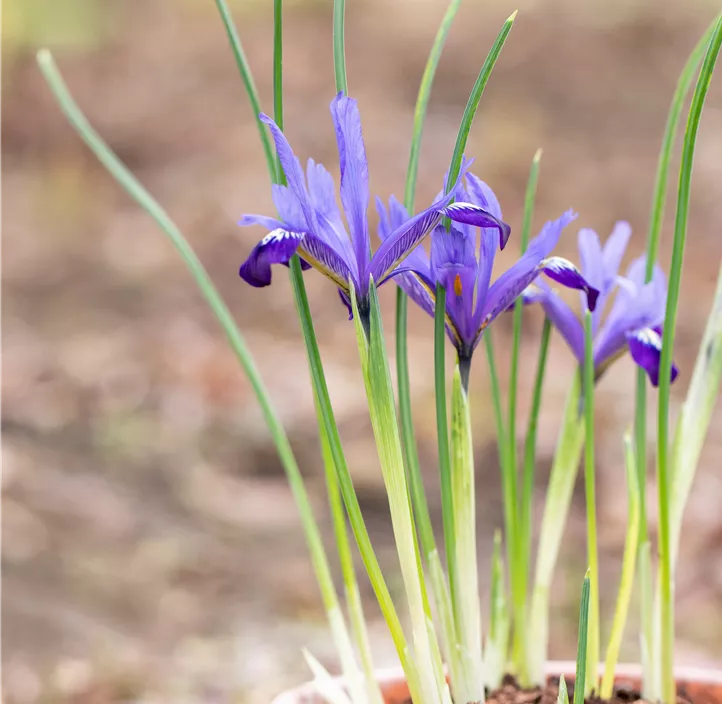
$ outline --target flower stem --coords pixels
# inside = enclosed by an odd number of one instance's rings
[[[488,632],[484,652],[484,674],[486,686],[491,690],[500,686],[507,667],[510,620],[507,595],[504,582],[504,568],[501,541],[501,532],[496,529],[494,536],[490,583],[489,606],[490,614]]]
[[[38,52],[37,58],[39,67],[61,109],[74,129],[111,175],[128,194],[155,221],[177,251],[217,320],[246,375],[257,399],[285,472],[300,515],[303,529],[335,641],[340,652],[347,648],[348,638],[318,526],[315,520],[302,477],[286,434],[244,338],[229,310],[191,246],[167,213],[118,158],[92,127],[70,94],[49,51],[44,49]]]
[[[513,620],[515,627],[513,632],[512,659],[515,671],[523,683],[527,683],[525,656],[525,631],[528,582],[528,568],[525,552],[526,536],[523,529],[521,525],[516,532],[514,549],[515,557],[514,564],[509,564],[513,609]],[[518,481],[516,424],[517,408],[518,372],[523,306],[523,300],[519,297],[515,302],[513,316],[513,333],[511,355],[507,417],[507,470],[511,481],[516,485]],[[541,150],[538,150],[533,159],[526,190],[520,248],[522,255],[527,249],[533,216],[535,196],[537,188]],[[522,503],[516,507],[521,518],[528,512],[522,495]],[[513,493],[518,497],[518,491],[515,485]]]
[[[455,182],[460,170],[463,156],[471,127],[481,98],[492,71],[510,32],[517,14],[516,10],[505,22],[502,27],[484,62],[473,87],[463,114],[454,149],[448,175],[446,189],[447,194]]]
[[[659,524],[659,577],[661,589],[661,598],[660,602],[662,699],[666,704],[674,704],[677,696],[673,668],[674,613],[673,591],[674,593],[670,531],[670,496],[671,480],[668,457],[669,443],[669,419],[670,379],[682,266],[685,246],[692,170],[696,140],[702,110],[722,41],[722,17],[718,17],[697,82],[689,112],[683,147],[679,181],[675,226],[659,375],[658,456],[657,472]]]
[[[264,124],[258,119],[261,111],[260,101],[251,70],[240,39],[227,4],[225,0],[215,0],[229,40],[230,45],[250,102],[256,122],[269,172],[273,180],[276,170],[274,152],[268,132]]]
[[[398,374],[399,409],[406,466],[408,470],[417,526],[422,549],[427,559],[437,549],[422,480],[413,425],[408,361],[407,328],[408,299],[402,289],[397,288],[396,327],[396,350]],[[445,42],[462,0],[451,0],[438,30],[421,79],[414,114],[413,129],[405,189],[404,203],[409,214],[413,214],[421,142],[424,124],[434,78]]]
[[[421,549],[427,564],[431,587],[441,628],[445,653],[453,688],[461,677],[456,645],[455,626],[451,612],[449,588],[441,566],[423,484],[413,423],[408,359],[407,326],[408,298],[399,286],[396,301],[396,350],[399,412],[405,462]],[[413,214],[422,133],[434,78],[445,41],[462,0],[451,0],[443,17],[427,60],[420,84],[415,109],[409,160],[406,179],[404,203],[409,214]]]
[[[413,214],[422,133],[434,78],[446,39],[461,4],[461,0],[450,0],[449,4],[439,27],[426,63],[420,84],[414,114],[413,129],[405,189],[404,203],[409,213]]]
[[[360,658],[364,677],[363,686],[358,683],[360,677],[352,648],[342,667],[352,693],[352,702],[365,701],[375,704],[383,704],[383,698],[375,676],[367,627],[354,567],[347,527],[346,516],[330,445],[324,425],[317,393],[314,397],[327,490],[335,538],[343,580],[351,633]],[[339,652],[339,656],[343,659],[345,653]]]
[[[720,383],[722,379],[722,266],[719,267],[716,289],[685,400],[677,422],[672,449],[672,504],[670,508],[672,569],[676,567],[684,510],[687,502],[701,454],[719,396]]]
[[[282,21],[283,13],[283,0],[274,0],[274,26],[273,81],[274,119],[280,130],[283,131],[284,125],[283,100],[283,25]],[[276,183],[283,185],[286,183],[286,177],[283,171],[278,154],[276,154]]]
[[[597,533],[595,478],[594,413],[594,372],[592,320],[591,311],[585,313],[585,350],[583,391],[585,426],[585,484],[587,539],[587,555],[589,568],[590,590],[590,603],[587,657],[587,674],[584,686],[585,693],[590,694],[598,688],[598,671],[600,644],[599,625],[600,621],[599,610],[599,573]]]
[[[299,257],[293,257],[290,264],[293,273],[292,280],[293,288],[307,350],[314,387],[319,398],[319,405],[338,478],[339,485],[353,531],[367,572],[396,648],[399,659],[412,687],[418,685],[418,677],[415,672],[415,667],[409,655],[408,647],[401,625],[368,533],[341,444],[340,437],[335,419],[318,346],[305,288],[298,285],[302,280]]]
[[[522,642],[517,646],[521,651],[518,656],[517,673],[523,685],[533,685],[531,673],[528,615],[530,610],[530,588],[533,496],[536,455],[536,441],[544,378],[545,376],[552,325],[548,318],[545,318],[541,335],[538,360],[530,413],[526,430],[522,479],[518,534],[518,544],[519,574],[516,579],[524,587],[522,617],[517,621],[519,636]]]
[[[583,584],[580,604],[578,638],[578,646],[576,664],[576,670],[574,690],[573,704],[584,704],[585,700],[585,689],[584,684],[587,680],[589,663],[588,654],[588,635],[590,615],[589,609],[590,605],[591,587],[591,583],[589,571],[587,571]]]
[[[517,487],[516,477],[510,470],[508,435],[508,429],[505,428],[498,371],[496,365],[493,338],[489,327],[484,332],[483,338],[489,371],[489,376],[491,384],[492,402],[497,435],[497,442],[502,488],[504,527],[504,538],[509,576],[510,590],[512,594],[512,605],[511,620],[513,639],[517,638],[514,630],[518,627],[514,620],[516,615],[514,611],[516,604],[514,600],[515,593],[514,589],[516,570],[518,564],[517,555]]]
[[[334,67],[336,86],[336,90],[348,94],[346,71],[345,46],[345,0],[334,0],[333,11],[333,45]]]
[[[406,479],[394,398],[376,289],[372,282],[370,288],[370,312],[368,333],[360,318],[355,291],[351,295],[359,350],[370,416],[388,499],[395,541],[399,559],[412,626],[415,664],[421,686],[422,701],[432,703],[450,702],[426,599],[426,590],[420,564],[408,485]]]
[[[484,698],[484,675],[482,661],[482,628],[478,581],[476,537],[475,473],[471,421],[467,393],[463,386],[458,366],[454,374],[452,392],[452,425],[451,486],[454,511],[454,526],[456,553],[455,567],[458,571],[456,585],[458,592],[454,598],[458,607],[457,630],[465,675],[463,685],[456,688],[455,694],[460,702],[482,702]]]
[[[625,464],[628,500],[628,510],[627,527],[620,584],[610,638],[606,652],[604,672],[600,693],[601,699],[611,699],[612,695],[616,668],[633,589],[638,550],[640,519],[640,493],[635,470],[634,449],[630,435],[624,434]]]
[[[580,414],[581,374],[575,374],[568,394],[549,480],[538,544],[529,623],[528,652],[529,674],[532,683],[541,684],[544,680],[544,667],[547,657],[549,634],[549,602],[551,585],[557,563],[563,532],[567,519],[584,440],[584,419]]]
[[[436,415],[438,454],[442,507],[443,530],[447,565],[452,602],[458,630],[459,625],[457,574],[455,541],[456,537],[452,488],[446,394],[445,359],[445,304],[446,292],[441,284],[437,284],[434,325],[434,358]]]
[[[676,86],[666,124],[656,173],[647,239],[646,256],[645,281],[651,281],[655,263],[658,257],[659,244],[664,215],[671,156],[685,101],[714,29],[713,23],[699,41],[686,62]],[[642,368],[638,368],[636,374],[635,429],[635,450],[638,481],[640,488],[640,546],[648,541],[648,531],[645,490],[646,482],[647,454],[646,439],[647,432],[646,373]]]
[[[353,651],[339,650],[344,673],[355,699],[364,700],[380,704],[382,696],[374,674],[370,645],[348,538],[345,516],[335,461],[334,449],[343,456],[339,438],[336,448],[332,448],[332,440],[324,421],[322,406],[325,402],[320,387],[314,385],[314,397],[328,492],[336,542],[344,583],[346,601],[354,643],[360,658],[364,674],[363,687]],[[283,81],[283,0],[274,0],[274,41],[273,74],[274,120],[282,131],[284,122]],[[288,268],[299,310],[306,302],[306,312],[310,313],[307,304],[305,285],[298,261]],[[282,185],[286,184],[286,177],[277,153],[276,162],[275,182]],[[307,344],[316,345],[315,332],[311,340],[306,339]],[[331,419],[334,414],[329,404]]]
[[[645,371],[639,367],[636,372],[635,417],[635,447],[637,478],[640,499],[639,554],[637,562],[639,566],[641,647],[643,682],[642,692],[648,700],[657,700],[660,696],[658,680],[654,674],[658,669],[659,663],[653,662],[655,640],[653,635],[654,609],[654,589],[646,571],[649,566],[648,554],[650,549],[646,503],[647,461],[647,380]],[[650,282],[657,257],[664,213],[671,157],[686,98],[703,57],[714,27],[714,22],[695,47],[687,61],[678,80],[668,115],[657,167],[647,239],[645,280]]]
[[[529,418],[525,438],[525,445],[522,484],[520,526],[520,532],[522,536],[522,549],[523,563],[527,572],[527,580],[531,563],[532,509],[533,501],[534,475],[536,460],[536,441],[543,386],[546,370],[552,326],[551,321],[545,317],[542,329],[534,388]]]

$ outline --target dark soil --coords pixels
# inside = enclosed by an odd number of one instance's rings
[[[529,689],[522,689],[514,677],[506,675],[501,686],[487,695],[487,704],[557,704],[559,689],[559,677],[550,678],[545,688],[538,687]],[[621,681],[615,688],[613,696],[607,700],[595,695],[585,698],[585,704],[626,704],[645,701],[636,683],[630,680],[629,682]],[[692,697],[688,695],[685,687],[681,687],[678,693],[677,704],[719,704],[719,699],[711,695],[707,698],[698,696]],[[570,702],[574,699],[574,682],[567,680],[567,686]]]

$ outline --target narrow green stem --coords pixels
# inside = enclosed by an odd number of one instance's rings
[[[714,29],[714,22],[695,47],[687,61],[678,80],[667,119],[656,174],[647,236],[645,280],[650,282],[658,255],[660,238],[663,221],[671,157],[685,101]],[[640,547],[648,541],[648,529],[645,491],[646,481],[647,455],[646,439],[647,431],[647,404],[646,399],[647,379],[643,369],[638,368],[636,374],[635,415],[635,450],[638,481],[640,488]]]
[[[273,64],[273,87],[274,109],[274,119],[279,128],[283,130],[284,125],[283,104],[283,25],[282,21],[283,13],[283,0],[274,0],[274,41]],[[284,185],[286,181],[286,177],[281,165],[278,155],[276,155],[276,183]]]
[[[347,529],[345,513],[329,443],[323,424],[317,395],[314,394],[328,496],[335,538],[344,585],[347,607],[352,635],[362,663],[364,679],[362,683],[350,641],[348,651],[339,651],[344,673],[348,679],[353,701],[360,695],[364,699],[380,704],[383,700],[374,676],[369,639],[353,563]]]
[[[426,557],[437,549],[426,496],[421,475],[418,453],[414,432],[410,392],[410,381],[408,363],[407,330],[407,298],[399,287],[397,293],[396,324],[396,351],[398,380],[399,412],[403,441],[405,464],[407,468],[417,527],[422,551]]]
[[[588,635],[590,616],[589,612],[591,591],[591,581],[589,571],[588,571],[583,583],[582,594],[580,604],[578,636],[578,644],[573,704],[584,704],[585,698],[585,688],[584,684],[587,680],[589,663],[588,654]]]
[[[672,449],[672,505],[670,509],[672,569],[676,569],[684,513],[704,445],[719,397],[720,383],[722,379],[722,262],[718,271],[717,285],[691,377],[686,397],[676,424]]]
[[[638,547],[640,520],[640,512],[639,489],[635,472],[634,449],[630,435],[624,435],[625,460],[625,472],[628,494],[628,515],[622,569],[613,622],[605,659],[604,673],[600,693],[602,699],[611,699],[621,644],[626,622],[634,584],[635,568],[639,552]]]
[[[366,325],[359,313],[356,296],[352,286],[351,294],[357,338],[370,416],[390,510],[392,525],[409,611],[413,635],[415,665],[421,682],[424,701],[441,703],[448,691],[444,678],[433,626],[430,619],[424,579],[421,569],[410,498],[405,472],[392,385],[377,294],[372,281],[369,292],[369,314]]]
[[[672,558],[670,540],[670,489],[671,481],[668,458],[669,442],[669,420],[670,378],[683,259],[685,246],[692,170],[696,140],[702,110],[722,41],[722,17],[718,17],[697,82],[691,104],[685,134],[680,171],[675,226],[659,375],[658,458],[657,477],[658,487],[659,535],[659,575],[661,591],[660,599],[662,699],[666,704],[673,704],[676,699],[676,688],[673,669],[674,612]]]
[[[504,424],[499,379],[496,364],[491,330],[487,328],[484,333],[484,342],[492,390],[492,403],[495,420],[497,435],[498,454],[501,471],[504,514],[504,535],[508,562],[510,574],[516,563],[514,557],[514,547],[516,543],[516,487],[508,470],[507,437]]]
[[[345,44],[345,31],[344,27],[345,19],[345,0],[334,0],[333,19],[333,44],[334,66],[336,86],[336,90],[348,94],[347,78],[346,73]]]
[[[542,330],[539,351],[531,408],[526,433],[522,483],[521,504],[522,508],[520,528],[523,538],[523,563],[527,571],[527,580],[531,562],[532,510],[533,502],[534,477],[536,460],[536,442],[543,387],[546,371],[552,327],[550,320],[545,318]]]
[[[70,94],[49,51],[42,49],[37,57],[39,67],[61,109],[71,125],[111,175],[128,194],[155,221],[177,251],[225,334],[252,387],[277,450],[298,508],[316,576],[339,651],[344,648],[345,628],[323,544],[302,477],[289,442],[254,360],[233,317],[197,256],[177,226],[167,213],[125,166],[91,126]]]
[[[589,639],[587,653],[587,675],[584,688],[586,693],[590,694],[598,688],[598,670],[600,646],[599,623],[599,575],[596,508],[595,475],[594,416],[594,372],[592,314],[587,310],[585,317],[585,349],[583,395],[584,399],[585,433],[585,486],[587,537],[587,552],[589,568],[590,590]]]
[[[398,382],[399,406],[405,461],[410,481],[417,526],[423,552],[427,556],[437,549],[421,475],[413,424],[408,360],[407,323],[408,299],[401,288],[397,288],[396,313],[396,350]],[[445,42],[462,0],[451,0],[448,6],[438,30],[423,73],[416,102],[408,168],[406,178],[404,204],[409,214],[413,214],[421,142],[424,124],[434,78]]]
[[[402,289],[398,287],[396,303],[396,351],[398,382],[398,401],[405,463],[413,503],[415,520],[423,553],[426,561],[438,619],[441,627],[445,655],[453,688],[461,686],[464,677],[457,644],[456,625],[453,617],[449,587],[440,562],[423,484],[413,424],[408,359],[407,336],[407,320],[408,300]],[[459,9],[461,0],[450,0],[449,4],[437,32],[420,82],[414,114],[413,128],[405,188],[404,203],[409,214],[413,214],[422,133],[434,78],[445,42],[454,19]]]
[[[716,20],[710,26],[698,42],[689,57],[678,80],[669,111],[659,157],[653,192],[649,227],[647,235],[645,277],[647,281],[651,280],[659,250],[659,245],[665,209],[665,205],[671,157],[686,98],[701,62],[705,54],[715,27]]]
[[[507,593],[505,587],[504,567],[502,553],[502,540],[501,531],[497,529],[494,533],[489,600],[490,615],[488,632],[484,652],[484,674],[486,686],[491,690],[500,686],[504,676],[507,672],[508,648],[510,623]]]
[[[516,485],[518,481],[516,424],[517,408],[518,373],[523,307],[523,301],[519,297],[515,303],[513,315],[513,333],[511,355],[508,404],[507,413],[507,453],[508,463],[507,470],[511,481]],[[514,615],[512,620],[519,626],[526,622],[526,607],[528,584],[528,570],[525,564],[525,534],[523,530],[518,530],[516,535],[515,556],[515,564],[510,566],[510,574]],[[535,196],[537,188],[541,150],[538,150],[533,159],[526,190],[521,238],[521,254],[527,249],[533,216]],[[514,630],[514,640],[512,648],[512,658],[515,670],[523,682],[527,680],[525,661],[525,629],[517,626]],[[522,502],[516,509],[521,517],[527,512],[522,498]],[[516,487],[512,493],[519,495]]]
[[[306,291],[302,285],[302,275],[299,257],[293,257],[290,263],[294,293],[308,355],[314,387],[319,398],[319,405],[323,421],[346,509],[365,567],[390,632],[400,660],[405,671],[411,671],[412,666],[406,641],[400,622],[368,533],[344,454],[330,399],[328,388],[321,360]]]
[[[455,596],[455,602],[458,606],[457,631],[465,675],[463,684],[454,689],[457,700],[467,702],[480,702],[484,700],[484,681],[482,663],[482,624],[479,595],[476,538],[476,515],[474,458],[471,422],[467,392],[463,387],[458,365],[454,373],[451,404],[452,414],[451,435],[452,439],[451,468],[452,499],[454,510],[454,528],[457,556],[455,564],[458,574],[456,585],[458,592]]]
[[[529,623],[531,558],[533,497],[536,454],[536,442],[544,379],[545,377],[552,326],[548,318],[545,318],[541,335],[537,368],[530,411],[525,438],[524,459],[522,478],[518,535],[518,548],[519,570],[516,581],[524,587],[523,600],[517,610],[522,614],[517,623],[522,624],[517,630],[521,643],[517,646],[520,650],[517,663],[517,672],[522,684],[530,687],[533,683],[530,656],[531,648]]]
[[[453,186],[460,171],[463,156],[471,127],[481,98],[492,71],[513,25],[517,12],[516,10],[504,23],[481,68],[471,92],[465,109],[457,136],[447,179],[446,193],[448,193]]]
[[[640,650],[642,669],[642,690],[643,698],[647,701],[660,701],[660,681],[658,669],[659,661],[657,654],[659,649],[658,642],[655,632],[655,616],[657,612],[658,600],[655,594],[650,541],[639,544],[637,566],[639,578],[639,596],[641,603],[640,634]]]
[[[321,399],[318,388],[314,388],[314,396],[328,491],[336,541],[343,576],[347,606],[354,640],[364,671],[363,688],[353,652],[348,643],[350,653],[346,647],[339,650],[344,672],[353,694],[378,704],[382,697],[374,676],[369,640],[347,534],[346,521],[336,470],[334,453],[328,430],[324,425]],[[283,0],[274,0],[274,34],[273,79],[274,118],[281,131],[284,125],[283,100]],[[291,266],[289,272],[294,291],[303,293],[297,296],[297,304],[301,305],[305,295],[305,284],[300,272],[300,266]],[[275,183],[285,185],[286,177],[277,153],[276,160]]]
[[[446,39],[454,19],[460,6],[461,0],[450,0],[449,4],[439,27],[423,73],[416,102],[411,145],[405,190],[404,203],[409,213],[413,213],[422,133],[434,78]]]
[[[446,291],[440,283],[436,285],[436,295],[434,329],[434,361],[437,437],[442,507],[443,531],[447,565],[452,601],[458,626],[458,614],[456,600],[457,589],[456,582],[457,578],[456,559],[454,510],[452,490],[446,394],[445,363],[445,307]]]
[[[564,530],[570,507],[584,439],[584,419],[580,412],[581,374],[574,374],[573,382],[568,394],[549,479],[537,549],[534,583],[530,613],[528,643],[529,649],[528,658],[530,678],[534,684],[542,684],[544,680],[544,667],[547,657],[549,634],[549,604],[552,581],[555,572]]]
[[[269,135],[265,126],[258,118],[261,111],[260,101],[250,67],[229,9],[226,0],[215,0],[218,9],[227,34],[230,45],[250,102],[255,118],[269,172],[273,180],[276,170],[274,152]]]
[[[646,387],[648,383],[646,373],[642,368],[638,368],[636,372],[635,387],[635,415],[634,424],[636,480],[638,485],[642,490],[640,494],[640,512],[641,516],[640,527],[640,538],[639,543],[640,547],[649,540],[645,491],[647,475],[647,407]],[[644,610],[644,604],[641,609]]]

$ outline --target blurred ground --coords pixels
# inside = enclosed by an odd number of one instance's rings
[[[287,279],[279,272],[270,290],[251,290],[237,279],[237,266],[259,234],[233,225],[242,212],[272,212],[256,128],[211,0],[66,0],[13,0],[3,7],[4,420],[3,660],[5,701],[266,701],[282,688],[308,677],[299,650],[305,645],[333,669],[335,661],[292,499],[251,391],[180,262],[153,223],[119,190],[65,124],[37,73],[33,57],[38,44],[50,45],[72,90],[96,127],[165,206],[193,243],[241,324],[279,407],[324,526],[328,523],[306,366]],[[630,257],[642,250],[656,157],[674,81],[692,47],[718,8],[713,1],[526,1],[485,96],[468,146],[478,172],[495,187],[507,219],[518,231],[524,184],[533,152],[544,147],[536,226],[571,206],[580,213],[579,225],[595,227],[605,237],[616,219],[629,219],[636,232]],[[412,114],[419,78],[444,2],[350,0],[347,14],[349,83],[362,108],[373,193],[402,195]],[[717,412],[691,501],[677,590],[678,658],[681,662],[720,663],[722,648],[722,416]],[[315,274],[307,281],[345,447],[381,557],[398,589],[382,485],[370,438],[352,330],[331,286]],[[675,404],[684,394],[721,257],[722,83],[716,75],[706,107],[698,146],[676,358],[683,372],[675,389]],[[294,1],[285,10],[286,131],[301,158],[312,155],[334,171],[338,162],[327,108],[333,92],[330,1]],[[425,132],[418,203],[436,193],[475,74],[511,4],[465,0],[440,66]],[[621,436],[632,414],[632,367],[626,360],[617,364],[599,386],[599,489],[603,582],[616,586],[625,521]],[[485,365],[480,358],[473,373],[483,585],[493,529],[501,524],[500,493]],[[584,562],[583,511],[577,502],[555,593],[552,657],[572,657],[578,592]],[[437,520],[431,375],[430,320],[413,311],[410,336],[414,397],[422,457]],[[236,2],[234,13],[266,107],[270,110],[272,3]],[[538,501],[543,494],[572,359],[555,337],[540,434]],[[522,398],[528,399],[541,318],[526,315]],[[380,665],[394,660],[367,584],[362,582]],[[509,321],[495,326],[503,372]],[[575,257],[575,229],[566,233],[560,252]],[[637,659],[633,628],[629,628],[623,656]],[[392,322],[392,289],[383,292],[387,323]],[[515,239],[501,263],[513,261]],[[668,262],[669,226],[661,255]]]

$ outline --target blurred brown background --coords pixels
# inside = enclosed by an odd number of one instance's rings
[[[34,52],[41,44],[51,47],[74,94],[96,127],[172,215],[192,242],[236,315],[279,408],[324,526],[328,524],[309,382],[287,277],[279,270],[270,290],[252,290],[237,278],[237,266],[261,233],[234,226],[242,212],[271,212],[268,183],[255,125],[212,0],[12,0],[3,4],[4,401],[3,684],[7,701],[266,701],[282,688],[308,676],[299,649],[305,645],[333,670],[335,659],[296,514],[279,462],[248,384],[180,261],[163,236],[99,166],[62,119],[35,67]],[[477,172],[494,186],[508,220],[518,233],[526,175],[534,150],[544,147],[535,228],[570,206],[581,214],[558,250],[576,259],[576,229],[591,225],[605,238],[616,219],[628,219],[636,230],[629,257],[642,251],[659,142],[676,78],[690,50],[720,7],[712,0],[544,0],[521,0],[519,17],[483,100],[468,146]],[[347,39],[349,86],[361,105],[373,193],[402,195],[414,103],[421,71],[445,5],[444,0],[348,0]],[[677,589],[678,660],[719,665],[722,655],[722,415],[717,411],[691,500]],[[312,272],[306,277],[344,443],[374,538],[394,589],[399,588],[382,485],[368,425],[352,327],[330,284]],[[686,389],[722,252],[722,79],[716,75],[699,134],[676,358],[683,371],[674,389],[675,411]],[[285,90],[287,134],[302,160],[311,155],[336,172],[338,159],[327,105],[334,94],[329,0],[289,0],[285,14]],[[469,90],[499,26],[517,5],[497,0],[465,0],[441,62],[424,132],[418,204],[437,192]],[[603,581],[611,590],[618,580],[626,510],[620,438],[632,415],[632,365],[625,358],[605,377],[598,390],[599,488]],[[500,491],[485,364],[481,354],[472,377],[479,486],[480,544],[484,591],[492,530],[501,524]],[[583,504],[576,501],[555,591],[552,657],[574,656],[578,591],[584,568]],[[430,320],[414,310],[410,325],[413,389],[421,453],[437,520]],[[267,111],[271,109],[271,1],[236,2],[232,8]],[[571,356],[555,336],[540,435],[537,501],[543,493],[572,364]],[[541,321],[537,311],[526,315],[521,398],[525,416]],[[391,663],[394,656],[363,578],[379,665]],[[504,374],[510,320],[496,324],[497,347]],[[632,615],[623,656],[638,658]],[[394,288],[383,291],[387,326],[391,329]],[[661,258],[668,264],[671,216],[668,212]],[[499,265],[511,264],[518,240],[513,239]]]

